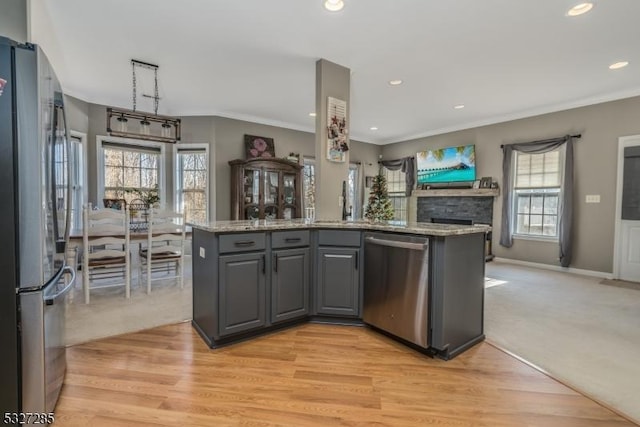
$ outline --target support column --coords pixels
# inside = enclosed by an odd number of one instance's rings
[[[328,134],[328,96],[346,102],[346,122],[347,136],[346,143],[350,147],[348,130],[351,126],[350,117],[350,69],[323,59],[316,61],[316,135],[315,144],[315,218],[326,220],[342,219],[342,182],[348,180],[349,164],[349,151],[345,151],[345,162],[335,162],[327,159]]]
[[[29,30],[28,25],[28,0],[2,0],[0,12],[0,36],[6,37],[21,43],[27,42]]]

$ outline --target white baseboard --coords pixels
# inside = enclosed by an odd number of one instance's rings
[[[497,257],[495,257],[494,261],[537,268],[555,271],[564,272],[606,279],[613,279],[613,275],[612,273],[597,271],[567,267],[563,267],[554,265],[524,261],[520,260]]]

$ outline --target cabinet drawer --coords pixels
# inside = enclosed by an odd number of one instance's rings
[[[273,232],[272,237],[272,248],[283,248],[292,247],[309,246],[309,230],[296,230],[294,231],[289,231]]]
[[[265,241],[265,233],[241,233],[237,234],[220,235],[219,239],[219,253],[244,252],[260,250],[264,250],[266,246]]]
[[[326,230],[319,230],[318,243],[321,246],[346,246],[359,247],[360,245],[361,231]]]

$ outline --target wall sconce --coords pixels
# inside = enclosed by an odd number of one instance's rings
[[[129,110],[110,107],[106,108],[107,114],[106,130],[112,136],[131,138],[171,143],[179,142],[181,138],[181,120],[177,118],[166,116],[157,115],[159,101],[157,71],[159,66],[136,60],[131,60],[132,68],[133,106],[133,110]],[[152,98],[154,102],[154,114],[136,111],[137,90],[136,79],[136,67],[144,68],[153,70],[155,87],[153,95],[147,95],[143,94],[144,97]],[[139,124],[138,131],[134,130],[136,121]],[[128,125],[131,120],[131,126]]]

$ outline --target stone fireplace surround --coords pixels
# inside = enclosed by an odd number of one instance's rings
[[[414,190],[410,198],[408,218],[409,222],[431,222],[432,218],[443,220],[471,220],[475,224],[485,224],[492,225],[493,219],[493,206],[495,199],[499,194],[499,189],[464,189],[448,190],[437,189],[435,190]]]
[[[414,190],[408,204],[408,222],[455,222],[493,225],[493,206],[495,199],[499,194],[499,189],[493,188],[491,189],[448,189]],[[490,231],[486,237],[486,261],[493,259],[492,248],[492,234]]]

